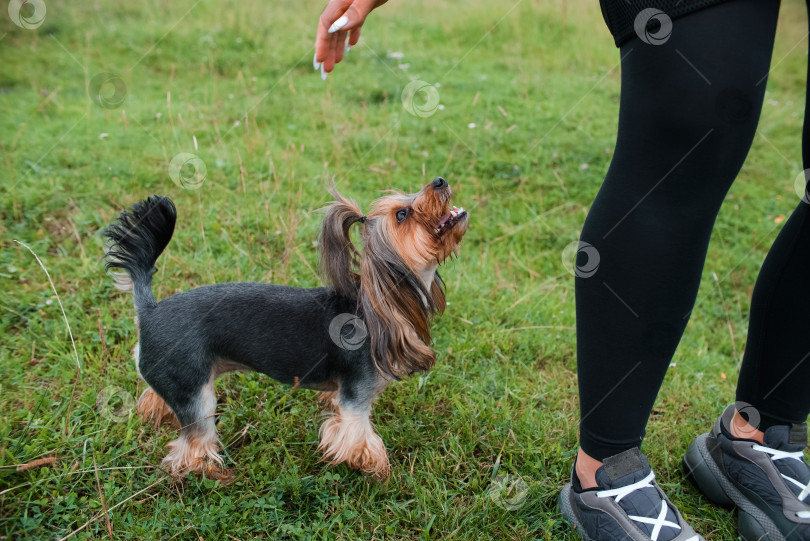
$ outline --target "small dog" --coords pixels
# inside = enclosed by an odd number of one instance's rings
[[[117,288],[133,293],[139,339],[134,351],[137,372],[149,385],[138,402],[138,413],[156,425],[169,421],[180,428],[180,437],[171,443],[163,463],[176,477],[195,472],[223,478],[229,475],[223,464],[214,418],[216,403],[214,381],[219,375],[236,370],[256,370],[284,383],[317,390],[330,411],[320,430],[320,449],[331,464],[340,463],[385,478],[390,468],[385,445],[370,423],[371,404],[392,380],[431,368],[435,361],[429,326],[432,316],[445,308],[444,285],[436,267],[457,252],[468,225],[468,212],[450,205],[452,190],[440,176],[414,194],[392,192],[378,200],[367,217],[354,202],[331,190],[335,200],[327,206],[319,241],[322,273],[332,286],[308,289],[260,283],[223,283],[191,289],[158,302],[150,289],[156,261],[172,237],[176,219],[175,205],[167,197],[153,196],[123,212],[103,233],[109,240],[106,267],[124,270],[114,273]],[[362,224],[363,249],[359,252],[350,239],[350,227],[356,223]]]

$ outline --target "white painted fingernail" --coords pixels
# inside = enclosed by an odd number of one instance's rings
[[[315,53],[315,54],[313,57],[313,66],[314,70],[318,71],[322,63],[317,62],[316,57],[317,53]]]
[[[345,53],[348,53],[351,49],[351,45],[350,45],[347,43],[346,42],[345,49]]]
[[[324,79],[324,82],[327,78],[327,72],[325,72],[322,63],[320,67],[321,77],[323,81]]]
[[[331,34],[336,32],[345,26],[348,22],[348,17],[345,15],[343,15],[331,25],[327,32]]]

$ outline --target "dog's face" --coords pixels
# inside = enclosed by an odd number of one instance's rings
[[[469,215],[463,208],[451,206],[452,191],[448,183],[442,178],[438,177],[414,194],[393,193],[378,200],[368,216],[370,222],[369,235],[379,235],[397,254],[404,264],[414,273],[421,276],[431,272],[447,258],[458,253],[459,245],[468,227]]]

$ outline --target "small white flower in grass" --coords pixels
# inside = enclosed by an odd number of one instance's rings
[[[476,128],[476,124],[474,123],[469,123],[468,126],[468,128],[472,129]]]
[[[443,104],[439,104],[438,107],[439,110],[445,110],[445,106]]]
[[[410,65],[411,64],[405,63],[397,65],[399,70],[405,71],[409,69]]]
[[[404,53],[396,51],[392,52],[387,53],[387,58],[394,59],[400,59],[404,58]]]
[[[102,140],[108,137],[110,135],[107,133],[102,133],[99,135],[99,139]]]
[[[586,163],[582,163],[580,167],[583,170],[588,169],[589,165]]]

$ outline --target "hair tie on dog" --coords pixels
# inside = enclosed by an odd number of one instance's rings
[[[363,215],[365,216],[360,217],[358,221],[361,223],[365,223],[367,219],[367,216]]]

